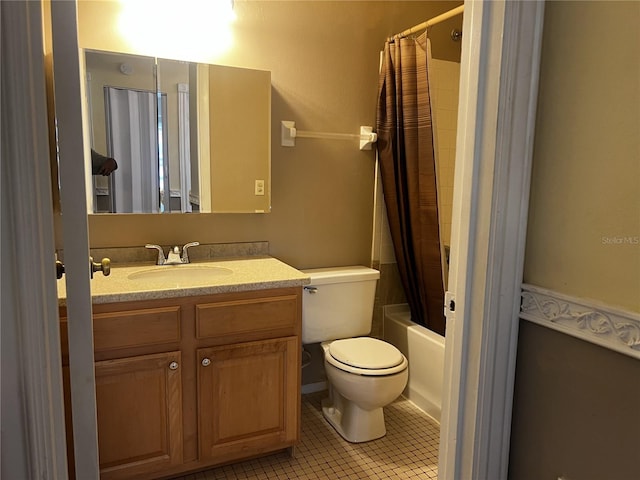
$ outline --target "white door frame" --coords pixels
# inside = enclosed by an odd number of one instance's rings
[[[54,92],[58,135],[57,142],[59,155],[60,195],[62,211],[62,236],[64,251],[69,358],[69,369],[73,427],[75,469],[76,479],[99,479],[99,466],[96,409],[93,330],[89,263],[89,246],[87,204],[87,192],[91,192],[91,176],[85,172],[89,150],[88,129],[83,128],[84,120],[82,100],[85,86],[80,70],[80,56],[78,44],[77,11],[76,2],[64,1],[51,1],[51,14],[53,53]]]
[[[2,288],[1,347],[2,356],[1,421],[2,427],[0,473],[1,478],[67,479],[64,409],[62,386],[61,354],[54,260],[54,233],[43,51],[41,2],[0,2],[2,66],[1,85],[1,142]]]
[[[439,479],[444,480],[498,480],[507,478],[518,327],[530,180],[544,6],[542,1],[525,2],[507,1],[473,1],[465,3],[454,191],[449,290],[445,296],[447,323],[439,464]],[[448,306],[455,301],[455,312]]]
[[[439,475],[439,479],[502,479],[507,477],[509,440],[518,319],[537,86],[543,2],[491,2],[478,0],[465,4],[464,29],[455,185],[450,290],[456,305],[455,312],[447,311],[448,322]],[[52,301],[55,309],[56,284],[46,264],[50,260],[52,211],[43,199],[25,223],[20,211],[10,211],[10,235],[17,251],[11,252],[24,269],[12,273],[18,289],[28,281],[21,272],[42,272],[41,281],[28,284],[30,295],[22,297],[14,290],[15,312],[27,311],[36,299],[42,299],[43,317],[29,317],[50,334],[39,337],[41,355],[34,355],[33,350],[19,347],[16,355],[26,368],[19,373],[24,387],[23,408],[54,413],[52,418],[37,417],[7,433],[26,438],[31,466],[41,473],[38,478],[65,478],[64,430],[60,428],[61,376],[59,370],[59,335],[52,321]],[[74,203],[65,202],[65,245],[67,268],[74,271],[80,285],[76,291],[80,319],[90,311],[90,291],[81,274],[88,253],[85,188]],[[60,8],[58,19],[66,28],[56,34],[59,41],[67,44],[58,48],[61,54],[73,56],[58,67],[67,66],[72,83],[68,88],[71,115],[59,123],[70,121],[74,131],[81,117],[79,103],[80,79],[77,73],[77,30],[64,22],[75,18],[75,2],[52,2],[52,8]],[[30,175],[16,176],[12,194],[17,203],[33,201],[33,193],[43,186],[32,184],[34,172],[49,171],[48,158],[42,154],[33,156]],[[80,438],[90,438],[87,471],[98,470],[92,440],[96,436],[95,422],[87,422]],[[36,21],[24,35],[35,53],[41,44]],[[84,176],[70,168],[61,167],[62,182],[84,182]],[[42,121],[47,107],[35,96],[28,114]],[[16,75],[23,59],[3,57],[3,69]],[[71,141],[65,156],[83,155],[81,137]],[[40,121],[33,132],[21,129],[12,133],[23,137],[44,134],[47,126]],[[87,401],[85,405],[74,405],[74,415],[95,409],[95,402]],[[79,396],[89,398],[95,394],[91,381],[79,389]],[[40,76],[28,68],[23,71],[25,87]],[[40,2],[19,2],[22,9],[40,9]],[[20,39],[20,24],[8,32],[3,21],[3,32]],[[34,224],[45,229],[34,245]],[[38,67],[38,58],[31,55],[31,69]],[[92,364],[83,374],[93,380]],[[17,315],[14,326],[26,319],[26,315]],[[79,227],[79,239],[67,226]],[[44,434],[33,436],[35,428],[44,428]],[[92,358],[91,344],[82,351]],[[46,379],[48,394],[41,394]],[[72,205],[82,205],[75,214]],[[6,222],[3,216],[3,242]]]
[[[54,260],[55,249],[49,139],[44,71],[43,12],[42,1],[27,2],[1,2],[2,30],[2,334],[2,474],[10,478],[68,479],[59,320]],[[60,170],[63,236],[65,254],[69,350],[76,477],[84,479],[99,478],[98,462],[91,306],[88,260],[88,222],[86,206],[86,186],[80,88],[75,2],[50,2],[53,29],[55,84]]]

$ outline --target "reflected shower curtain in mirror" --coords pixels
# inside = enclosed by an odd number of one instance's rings
[[[157,114],[157,96],[152,92],[139,91],[117,88],[105,87],[108,145],[110,150],[109,154],[118,161],[118,170],[112,173],[112,180],[114,204],[114,213],[158,213],[159,207],[158,137]]]
[[[380,76],[377,116],[377,143],[384,197],[386,203],[390,229],[399,271],[411,311],[413,321],[443,335],[445,330],[443,277],[442,272],[437,203],[436,178],[431,110],[427,69],[428,41],[426,32],[417,38],[396,39],[386,42]]]

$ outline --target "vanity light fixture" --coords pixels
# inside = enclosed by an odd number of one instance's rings
[[[231,25],[236,19],[233,0],[120,0],[121,8],[118,28],[121,36],[135,51],[142,54],[167,58],[182,58],[197,61],[211,61],[212,56],[216,56],[231,47],[233,39]]]

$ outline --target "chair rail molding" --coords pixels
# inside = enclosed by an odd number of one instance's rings
[[[528,284],[522,284],[522,301],[520,318],[555,330],[635,358],[640,360],[640,313],[622,310],[593,300],[575,297]]]

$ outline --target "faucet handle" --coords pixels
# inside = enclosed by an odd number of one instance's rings
[[[199,242],[192,242],[188,243],[183,246],[182,255],[182,263],[189,263],[188,250],[191,247],[200,245]]]
[[[152,249],[157,249],[158,251],[158,256],[156,264],[159,265],[163,265],[166,261],[162,247],[158,245],[151,244],[147,244],[146,243],[145,248]]]

